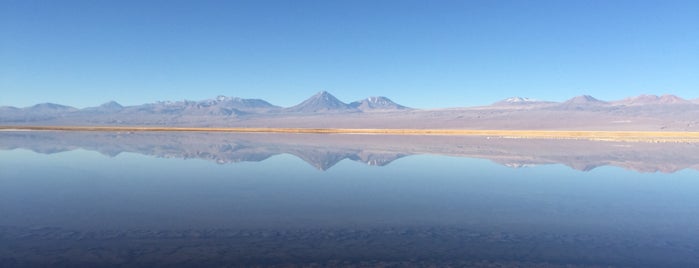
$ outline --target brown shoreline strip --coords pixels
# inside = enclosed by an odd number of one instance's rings
[[[46,131],[85,131],[126,132],[219,132],[242,133],[288,133],[311,134],[375,134],[398,135],[450,135],[473,136],[486,136],[512,138],[576,139],[624,141],[669,142],[699,142],[699,132],[671,132],[649,131],[588,131],[566,130],[476,130],[454,129],[364,129],[342,128],[234,128],[212,127],[161,127],[139,126],[0,126],[0,130],[23,130]]]

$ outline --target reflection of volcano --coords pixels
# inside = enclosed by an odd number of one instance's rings
[[[368,152],[357,149],[347,149],[339,151],[335,151],[334,149],[314,148],[304,148],[298,147],[287,152],[300,158],[320,170],[326,170],[343,160],[348,159],[374,166],[383,166],[397,159],[407,155],[408,154],[396,153],[382,153]]]
[[[351,152],[337,152],[325,151],[321,149],[314,148],[310,150],[306,150],[299,148],[300,149],[295,149],[289,153],[294,155],[298,157],[320,170],[326,170],[338,163],[345,158],[349,158],[352,154]]]
[[[357,154],[350,156],[350,159],[364,163],[368,165],[375,166],[384,166],[390,163],[395,160],[409,155],[405,153],[378,153],[366,152],[364,151]]]
[[[327,170],[342,160],[347,159],[375,166],[384,166],[401,157],[418,154],[432,154],[487,159],[506,166],[515,168],[547,164],[563,164],[577,170],[588,171],[601,166],[616,166],[640,172],[661,172],[670,173],[688,168],[699,169],[699,144],[667,143],[635,143],[576,140],[560,140],[512,139],[456,136],[411,136],[365,135],[289,134],[199,133],[146,132],[140,133],[96,132],[35,132],[0,132],[0,149],[8,150],[18,148],[28,149],[40,153],[50,154],[79,149],[93,150],[112,157],[124,152],[130,152],[167,158],[204,159],[223,164],[248,161],[257,162],[278,154],[289,154],[300,158],[319,170]]]

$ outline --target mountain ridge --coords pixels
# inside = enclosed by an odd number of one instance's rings
[[[616,104],[629,105],[647,105],[670,104],[689,104],[693,102],[674,95],[666,94],[660,96],[656,95],[643,94],[638,96],[633,97],[629,97],[618,101],[612,102]]]
[[[24,107],[20,107],[8,105],[0,106],[0,109],[14,109],[23,110],[43,108],[47,108],[59,110],[81,110],[109,106],[116,106],[124,108],[148,105],[162,105],[191,104],[195,103],[200,105],[207,103],[210,105],[220,103],[234,104],[251,107],[260,107],[282,109],[288,110],[316,100],[321,99],[325,102],[340,108],[358,106],[365,102],[382,104],[392,108],[403,109],[420,109],[418,108],[412,108],[393,102],[390,98],[383,96],[372,96],[359,100],[348,103],[343,102],[327,91],[320,91],[298,104],[288,107],[283,107],[272,104],[264,99],[232,97],[221,95],[214,98],[196,101],[192,100],[175,101],[167,100],[141,104],[124,106],[115,101],[108,101],[98,106],[79,108],[50,102],[38,103],[31,106]],[[636,105],[657,104],[699,104],[699,98],[691,99],[686,99],[670,94],[657,95],[648,94],[634,95],[623,99],[617,100],[606,101],[598,99],[590,95],[581,95],[573,97],[562,102],[552,101],[527,97],[515,96],[503,99],[486,106],[495,106],[501,104],[519,104],[540,103],[563,104],[589,104],[593,103],[600,104],[622,105],[632,103]],[[484,106],[458,106],[463,108],[478,107]],[[329,106],[325,109],[332,109]]]
[[[411,108],[398,104],[394,102],[390,99],[386,97],[380,96],[372,96],[367,98],[350,103],[349,106],[363,111],[380,110],[407,110]]]
[[[453,129],[554,130],[558,129],[577,130],[606,130],[699,131],[699,104],[671,95],[654,96],[644,95],[628,98],[623,101],[603,101],[588,95],[577,96],[563,102],[541,101],[528,98],[514,97],[486,106],[434,109],[414,109],[396,103],[386,97],[379,96],[371,97],[349,103],[345,103],[326,91],[321,91],[298,104],[290,107],[276,106],[264,100],[222,96],[196,101],[162,101],[140,105],[124,106],[116,102],[107,102],[99,106],[80,109],[53,103],[44,103],[22,108],[7,106],[0,107],[0,125],[124,126],[161,126],[299,128],[378,128]]]

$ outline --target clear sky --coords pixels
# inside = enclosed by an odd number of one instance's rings
[[[560,101],[585,93],[607,101],[640,94],[674,94],[687,98],[699,98],[699,1],[584,0],[442,1],[329,0],[167,1],[68,1],[1,0],[0,5],[0,105],[26,106],[41,102],[53,102],[80,107],[93,106],[112,100],[128,105],[164,100],[200,100],[222,95],[264,99],[281,106],[294,105],[320,90],[326,90],[347,102],[378,94],[405,105],[422,108],[465,106],[488,104],[507,97],[518,96]]]

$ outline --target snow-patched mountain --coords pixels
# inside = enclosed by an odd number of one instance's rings
[[[666,94],[661,96],[653,95],[640,95],[635,97],[631,97],[618,101],[613,102],[614,104],[619,105],[626,105],[630,106],[639,105],[650,105],[673,104],[689,104],[692,102],[673,95]]]
[[[128,107],[124,109],[124,113],[135,113],[175,115],[210,115],[229,116],[256,113],[265,113],[273,110],[277,110],[281,108],[260,99],[246,99],[234,97],[219,96],[215,98],[198,101],[191,101],[187,100],[174,102],[168,101],[152,103]]]
[[[494,129],[585,129],[608,130],[662,130],[697,131],[699,127],[695,120],[699,117],[699,104],[627,105],[601,101],[589,96],[579,96],[563,102],[538,101],[526,98],[510,98],[505,100],[508,105],[485,107],[462,107],[454,109],[409,110],[401,113],[403,107],[383,97],[373,97],[347,104],[339,100],[327,92],[321,92],[295,106],[286,108],[275,106],[263,100],[220,96],[214,98],[196,101],[168,101],[123,107],[114,101],[98,106],[79,110],[68,106],[46,103],[24,108],[1,107],[0,112],[0,125],[42,124],[47,125],[141,125],[164,126],[199,126],[345,128],[471,128]],[[682,103],[687,101],[668,95],[657,97],[639,96],[629,103],[657,102],[662,103]]]
[[[519,105],[538,104],[545,103],[549,103],[547,102],[536,99],[524,97],[515,96],[513,97],[507,98],[499,101],[492,104],[494,106],[500,106]]]
[[[371,97],[361,100],[353,102],[349,104],[350,107],[358,109],[362,111],[387,110],[405,110],[410,108],[396,103],[386,97],[380,96],[375,97]]]
[[[268,102],[261,99],[247,99],[235,97],[219,96],[214,99],[200,101],[197,103],[197,107],[217,107],[221,108],[234,109],[247,113],[254,113],[267,112],[273,110],[280,109],[281,107],[273,105]]]
[[[241,110],[245,111],[279,109],[280,107],[273,105],[268,102],[261,99],[247,99],[235,97],[219,96],[214,99],[206,100],[198,102],[197,105],[201,107],[205,107],[214,106],[218,105]]]
[[[285,112],[307,113],[328,112],[343,112],[358,111],[347,104],[339,100],[335,97],[326,91],[321,91],[304,101],[297,105],[284,109]]]

